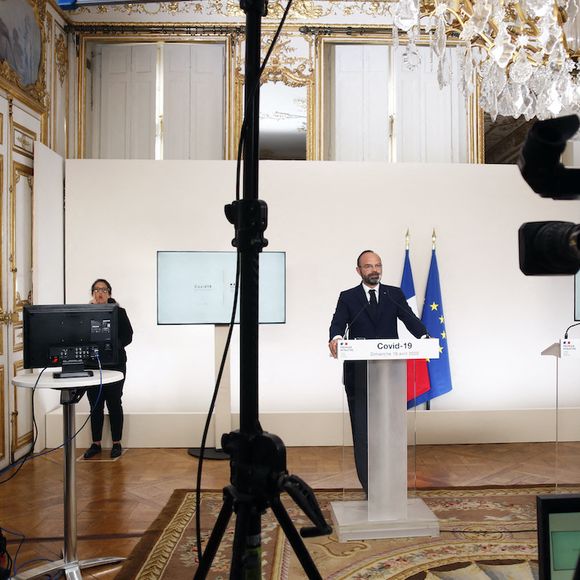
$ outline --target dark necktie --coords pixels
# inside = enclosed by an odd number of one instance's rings
[[[376,296],[376,290],[370,288],[369,293],[370,298],[369,305],[369,309],[370,313],[373,318],[376,318],[377,313],[378,309],[378,304]]]

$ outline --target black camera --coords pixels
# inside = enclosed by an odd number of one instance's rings
[[[567,141],[577,132],[580,122],[576,114],[563,117],[536,122],[529,132],[519,157],[518,164],[522,176],[534,191],[544,197],[569,200],[580,198],[580,169],[567,168],[561,163],[560,158],[566,146]],[[573,275],[580,269],[580,225],[570,222],[554,221],[524,223],[519,230],[519,259],[521,271],[526,275]]]

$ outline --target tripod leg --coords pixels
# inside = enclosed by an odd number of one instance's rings
[[[220,512],[213,530],[209,539],[193,580],[201,580],[205,579],[210,569],[222,539],[230,519],[233,512],[233,498],[228,491],[224,491],[224,503]]]
[[[271,508],[290,543],[304,570],[310,580],[323,580],[316,567],[299,534],[291,520],[279,497],[275,497],[271,499]]]
[[[232,551],[232,556],[230,574],[230,580],[245,580],[246,577],[244,556],[245,556],[247,540],[251,524],[253,507],[250,502],[237,503],[238,507],[236,515],[236,523]]]

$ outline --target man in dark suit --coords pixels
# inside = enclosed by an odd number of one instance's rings
[[[330,327],[330,337],[329,346],[332,356],[336,358],[338,341],[344,338],[355,339],[394,339],[398,338],[397,319],[401,320],[412,334],[418,338],[428,336],[426,328],[408,305],[400,288],[381,284],[382,264],[379,255],[370,250],[366,250],[358,256],[356,270],[362,281],[358,286],[341,292]],[[346,361],[344,365],[343,380],[345,387],[349,409],[354,446],[355,462],[358,476],[364,490],[368,492],[367,398],[367,361]]]

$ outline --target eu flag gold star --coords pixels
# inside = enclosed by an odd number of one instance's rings
[[[443,324],[444,322],[444,316],[440,316],[442,317],[439,317],[440,323]]]
[[[442,353],[443,351],[443,346],[439,346],[439,352]]]
[[[439,305],[434,302],[430,305],[432,311],[434,311],[438,309]]]
[[[446,337],[446,333],[444,330],[441,334],[441,336],[444,340]]]

